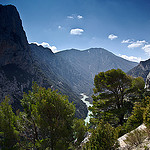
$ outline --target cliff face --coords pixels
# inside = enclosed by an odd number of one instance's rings
[[[134,77],[138,77],[139,76],[143,77],[146,82],[147,75],[149,74],[150,70],[150,59],[149,59],[145,61],[142,61],[135,67],[128,72],[128,74],[133,76]]]
[[[0,5],[0,66],[2,66],[13,63],[25,69],[30,60],[29,53],[29,49],[27,39],[25,33],[23,29],[21,20],[17,11],[15,7],[11,5],[5,6]]]
[[[26,36],[22,26],[22,23],[18,13],[15,7],[11,5],[5,6],[0,5],[0,95],[1,101],[5,96],[9,95],[12,99],[13,102],[15,98],[20,98],[25,90],[26,89],[30,89],[32,81],[33,75],[27,72],[26,70],[29,69],[29,65],[32,61],[29,55],[29,48]]]

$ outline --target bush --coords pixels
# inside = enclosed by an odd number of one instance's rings
[[[118,147],[118,143],[117,141],[118,135],[116,129],[111,126],[111,125],[107,123],[105,125],[104,121],[100,121],[100,122],[96,128],[97,129],[93,130],[91,137],[89,138],[89,142],[87,142],[84,148],[86,150],[112,150],[117,148]]]
[[[126,128],[127,132],[128,132],[136,128],[143,123],[143,117],[144,109],[145,109],[142,105],[142,103],[138,102],[137,101],[134,105],[133,109],[132,114],[128,119],[126,124]]]

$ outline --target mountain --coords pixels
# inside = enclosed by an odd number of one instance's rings
[[[79,73],[82,76],[88,81],[90,86],[89,89],[91,88],[92,90],[93,86],[93,80],[96,74],[97,74],[102,71],[106,71],[112,69],[112,68],[116,69],[119,68],[126,72],[128,71],[137,65],[137,63],[129,61],[117,56],[110,52],[104,49],[100,48],[93,48],[85,50],[82,51],[74,49],[66,50],[56,53],[56,56],[62,57],[65,60],[75,68]],[[89,91],[86,91],[86,94],[90,94],[91,90],[87,90]]]
[[[76,116],[79,118],[85,118],[87,113],[87,109],[85,104],[80,100],[80,93],[84,93],[88,95],[93,95],[93,81],[95,74],[104,71],[114,68],[119,68],[126,72],[132,68],[138,63],[131,62],[119,57],[104,49],[100,48],[93,48],[86,50],[82,51],[74,49],[62,51],[58,53],[53,53],[49,48],[45,48],[41,46],[34,44],[29,44],[24,30],[23,29],[21,20],[19,14],[14,6],[11,5],[5,6],[0,5],[0,70],[0,100],[4,99],[4,97],[8,95],[10,96],[14,111],[21,107],[20,100],[24,92],[28,92],[28,90],[31,90],[32,82],[35,81],[41,86],[54,90],[56,89],[63,94],[67,95],[70,102],[74,102],[76,109]]]
[[[127,74],[132,75],[134,77],[138,77],[139,76],[143,77],[146,82],[147,75],[149,74],[150,70],[150,59],[149,59],[145,61],[141,61],[137,66],[130,70]]]
[[[86,92],[89,88],[90,84],[87,78],[86,78],[76,70],[73,65],[71,65],[68,61],[61,57],[56,54],[52,53],[50,49],[49,48],[45,48],[41,46],[37,46],[36,44],[30,44],[31,53],[32,57],[33,58],[35,63],[42,69],[42,71],[46,73],[47,78],[51,78],[52,79],[49,73],[50,72],[54,72],[52,73],[61,79],[57,81],[57,85],[58,84],[62,85],[62,82],[64,82],[68,84],[74,91],[75,92],[79,94],[82,92]],[[54,78],[53,80],[55,80]]]
[[[67,94],[70,102],[74,101],[76,108],[76,116],[80,118],[85,118],[87,113],[87,109],[85,104],[81,101],[78,94],[74,92],[68,84],[58,73],[56,74],[54,68],[50,67],[51,64],[49,62],[49,68],[47,61],[45,64],[45,59],[41,57],[37,58],[31,47],[28,43],[25,33],[22,26],[22,22],[18,13],[15,7],[11,5],[4,6],[0,5],[0,62],[0,100],[4,99],[4,97],[9,95],[13,106],[13,109],[16,110],[21,107],[19,100],[22,98],[23,92],[28,92],[28,90],[31,90],[32,82],[35,81],[41,86],[48,88],[49,87],[53,89],[59,89],[57,90],[63,94]],[[60,65],[56,59],[55,61],[55,56],[50,49],[45,49],[41,47],[43,51],[40,52],[44,55],[48,55],[50,61],[59,65]],[[38,52],[38,47],[37,50]]]

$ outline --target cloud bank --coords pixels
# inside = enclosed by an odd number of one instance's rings
[[[50,46],[49,43],[43,42],[40,44],[36,42],[33,42],[33,43],[38,45],[39,46],[40,45],[46,48],[47,48],[51,49],[53,53],[54,53],[58,52],[57,48],[54,46]]]
[[[149,44],[147,45],[146,45],[143,47],[142,48],[150,57],[150,44]]]
[[[141,57],[137,57],[124,55],[119,54],[119,56],[127,60],[135,62],[138,62],[142,61]]]
[[[134,42],[132,42],[129,46],[128,44],[128,48],[133,48],[131,49],[143,46],[146,42],[145,40],[140,41],[139,39],[138,41]]]

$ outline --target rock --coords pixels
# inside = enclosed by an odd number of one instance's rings
[[[0,45],[0,66],[2,66],[13,63],[25,69],[29,66],[27,66],[29,62],[30,61],[31,61],[29,54],[29,48],[25,32],[24,31],[22,26],[22,22],[17,11],[15,7],[11,5],[4,6],[0,5]]]
[[[137,66],[130,70],[127,74],[132,75],[134,77],[139,77],[139,76],[143,77],[143,78],[145,82],[148,74],[149,74],[150,70],[150,59],[149,59],[145,61],[141,61]]]
[[[145,89],[146,87],[148,91],[150,88],[150,72],[147,76],[145,85]]]

